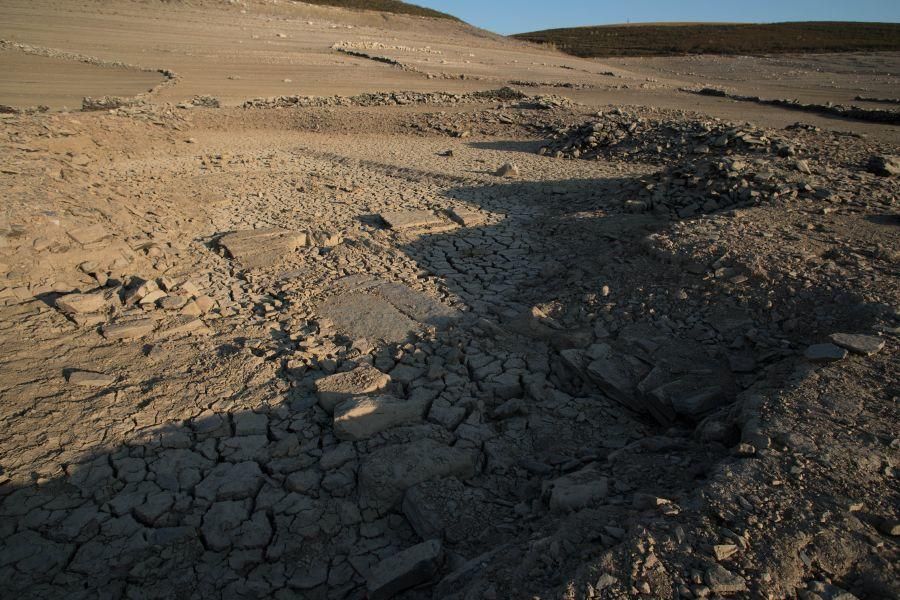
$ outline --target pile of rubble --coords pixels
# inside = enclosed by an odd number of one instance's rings
[[[551,142],[540,149],[540,154],[560,158],[579,158],[593,160],[608,158],[614,154],[622,158],[637,157],[647,160],[677,159],[690,154],[723,154],[737,150],[766,152],[772,150],[784,154],[790,154],[789,144],[768,137],[767,133],[748,125],[744,126],[706,119],[686,119],[652,113],[648,116],[618,109],[598,114],[596,118],[577,126],[550,130]]]
[[[520,100],[527,97],[522,93],[507,87],[498,89],[461,94],[441,92],[431,92],[427,93],[406,91],[369,93],[349,97],[341,96],[284,96],[273,98],[260,98],[249,100],[243,103],[243,108],[295,108],[351,106],[359,107],[424,104],[447,105],[500,101]]]

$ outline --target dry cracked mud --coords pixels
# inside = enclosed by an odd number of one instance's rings
[[[97,55],[93,68],[165,70],[170,77],[147,94],[86,104],[83,112],[29,110],[46,90],[18,90],[36,99],[4,114],[0,178],[0,596],[14,598],[719,598],[885,599],[898,597],[900,319],[897,127],[771,106],[735,106],[678,90],[701,83],[659,60],[605,63],[568,57],[449,23],[304,6],[121,3],[71,8],[11,1],[0,37],[31,48],[55,48],[70,60]],[[847,58],[778,59],[834,66],[833,99],[847,104],[843,91],[890,97],[892,54],[855,58],[884,68],[865,75],[846,74]],[[158,20],[146,35],[158,45],[141,57],[127,29]],[[224,53],[218,73],[209,62],[237,36],[258,54]],[[298,94],[279,81],[288,72],[313,78]],[[322,67],[333,63],[355,74],[318,82]],[[87,35],[112,23],[118,26],[102,49]],[[400,66],[346,54],[347,50],[392,57]],[[203,27],[210,35],[182,44],[177,36]],[[793,96],[820,99],[801,77]],[[731,81],[742,81],[737,60],[726,69]],[[69,19],[77,26],[71,40],[60,33]]]

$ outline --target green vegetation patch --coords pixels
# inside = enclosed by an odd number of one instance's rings
[[[889,23],[817,22],[796,22],[792,23],[750,24],[647,24],[598,26],[556,29],[513,35],[517,39],[556,46],[561,51],[580,57],[653,56],[696,54],[773,54],[871,51],[900,51],[900,24]]]

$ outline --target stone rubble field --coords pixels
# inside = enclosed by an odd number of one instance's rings
[[[14,598],[504,599],[715,598],[886,599],[900,597],[900,465],[900,278],[899,148],[894,137],[857,132],[854,121],[745,122],[686,108],[579,102],[554,91],[482,86],[479,90],[273,96],[228,104],[206,95],[165,103],[155,97],[78,112],[19,112],[3,115],[0,184],[0,596]],[[342,41],[340,47],[444,56],[422,40]]]

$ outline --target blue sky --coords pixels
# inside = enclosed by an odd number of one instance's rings
[[[900,22],[900,0],[558,0],[537,2],[532,0],[409,0],[413,3],[451,13],[474,25],[502,34],[516,33],[558,27],[631,22],[674,21],[709,21],[762,22],[819,20]]]

